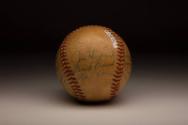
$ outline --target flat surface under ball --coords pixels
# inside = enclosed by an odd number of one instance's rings
[[[173,54],[168,57],[163,54],[157,56],[153,54],[148,56],[134,57],[134,69],[129,82],[125,90],[114,100],[108,103],[97,105],[85,105],[74,101],[63,92],[57,79],[54,68],[54,55],[44,54],[46,55],[38,54],[37,55],[19,56],[14,58],[18,60],[14,60],[10,61],[0,66],[0,74],[10,74],[1,76],[0,93],[0,125],[52,125],[55,123],[55,125],[129,125],[188,125],[188,107],[187,109],[188,101],[187,96],[188,80],[187,76],[188,72],[188,60],[185,61],[185,59]],[[3,60],[9,60],[11,59],[4,55]],[[14,66],[10,67],[13,62],[19,66]],[[13,70],[7,71],[8,66]],[[25,59],[24,64],[23,63],[23,58]]]

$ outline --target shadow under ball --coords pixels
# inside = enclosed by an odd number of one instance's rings
[[[60,82],[63,86],[64,90],[70,95],[75,98],[82,101],[102,101],[109,100],[116,96],[123,88],[126,85],[130,75],[131,69],[131,58],[129,50],[126,44],[123,39],[110,29],[102,26],[90,25],[92,26],[84,26],[77,29],[66,36],[66,37],[60,46],[57,53],[56,64],[57,72]]]

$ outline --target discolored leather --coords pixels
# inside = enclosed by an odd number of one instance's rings
[[[79,100],[88,101],[101,101],[108,100],[112,98],[118,94],[126,84],[129,78],[131,71],[131,58],[130,53],[127,46],[123,40],[123,39],[110,29],[102,26],[97,26],[87,26],[81,27],[70,33],[64,40],[59,48],[56,61],[57,73],[61,83],[66,91],[72,96]]]

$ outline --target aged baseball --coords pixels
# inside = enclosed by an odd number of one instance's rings
[[[130,53],[127,46],[123,40],[123,39],[110,29],[102,26],[97,26],[84,26],[77,29],[68,35],[67,36],[62,43],[57,53],[56,68],[57,66],[57,73],[61,83],[66,91],[72,96],[79,100],[86,101],[99,101],[110,100],[119,93],[126,84],[129,78],[131,70],[131,58]]]

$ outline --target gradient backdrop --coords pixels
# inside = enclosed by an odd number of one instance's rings
[[[77,1],[69,0],[54,1],[42,0],[34,1],[19,0],[15,1],[4,1],[0,2],[0,95],[0,125],[50,125],[54,124],[59,125],[81,125],[89,124],[94,125],[98,124],[121,125],[188,125],[188,27],[188,11],[187,7],[188,3],[184,1],[152,0],[122,0],[104,1],[100,0],[90,1]],[[111,28],[124,38],[132,54],[133,70],[128,86],[124,90],[116,99],[108,103],[96,104],[84,104],[76,102],[67,96],[63,91],[57,79],[55,69],[55,58],[56,52],[64,37],[70,32],[79,26],[93,24],[106,26]]]

